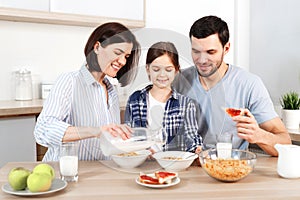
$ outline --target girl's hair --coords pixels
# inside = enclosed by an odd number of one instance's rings
[[[110,22],[102,25],[96,28],[90,36],[86,44],[84,51],[89,69],[91,71],[96,71],[101,72],[100,66],[99,66],[96,53],[94,51],[94,45],[98,42],[100,42],[100,45],[104,48],[111,44],[118,43],[132,43],[133,45],[132,51],[130,55],[127,59],[126,64],[118,72],[116,76],[121,85],[121,86],[125,86],[129,84],[136,76],[137,72],[137,68],[140,55],[140,45],[136,39],[134,35],[128,28],[121,24],[116,22]]]
[[[150,47],[147,53],[146,61],[146,65],[148,65],[150,64],[157,58],[164,55],[167,55],[170,59],[175,68],[176,71],[179,71],[180,69],[179,61],[178,52],[174,44],[170,42],[157,42]]]

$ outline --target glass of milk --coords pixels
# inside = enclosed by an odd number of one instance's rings
[[[232,144],[233,133],[231,132],[224,132],[217,136],[217,144],[216,146],[217,150],[218,158],[225,159],[231,158]]]
[[[70,182],[74,182],[78,181],[78,150],[79,142],[68,142],[66,143],[62,143],[60,147],[60,154],[59,163],[61,179]]]

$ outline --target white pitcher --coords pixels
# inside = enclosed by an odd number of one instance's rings
[[[277,172],[281,177],[286,178],[299,178],[300,176],[300,146],[296,145],[286,144],[277,144],[273,147],[278,151],[278,155]]]

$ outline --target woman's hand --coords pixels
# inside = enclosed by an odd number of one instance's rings
[[[133,131],[128,125],[124,124],[111,124],[103,126],[101,128],[102,131],[106,131],[108,132],[115,137],[119,136],[123,139],[125,140],[130,138]]]
[[[123,124],[110,124],[100,127],[74,127],[70,126],[65,133],[65,134],[62,140],[63,142],[67,142],[80,140],[89,138],[100,137],[104,130],[108,132],[115,137],[119,136],[123,139],[125,140],[131,137],[132,132],[133,132],[131,128],[127,125]]]

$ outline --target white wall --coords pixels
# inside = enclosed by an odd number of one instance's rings
[[[162,1],[158,0],[148,0],[146,4],[146,28],[154,28],[165,29],[170,30],[176,32],[189,39],[188,36],[190,28],[195,21],[200,18],[207,15],[216,15],[220,17],[226,21],[231,31],[231,36],[230,40],[234,45],[234,35],[235,5],[235,0],[228,0],[224,1],[220,0],[189,0],[188,2],[181,0],[166,0]],[[228,61],[233,62],[233,52],[230,52],[227,57]],[[157,14],[160,13],[160,15]],[[190,51],[190,49],[187,50]]]
[[[83,51],[85,42],[88,38],[89,34],[92,30],[91,28],[70,26],[63,26],[43,24],[26,23],[14,22],[0,21],[0,42],[1,46],[0,51],[1,58],[0,89],[0,100],[5,100],[14,99],[13,87],[12,72],[20,68],[24,67],[28,69],[32,72],[33,80],[41,82],[53,82],[60,73],[78,69],[84,61],[84,55]]]
[[[32,71],[34,82],[53,82],[60,73],[79,69],[84,61],[84,56],[83,52],[84,46],[93,28],[44,24],[24,23],[16,22],[0,21],[0,42],[1,46],[0,50],[1,60],[0,87],[0,100],[7,100],[14,99],[14,95],[12,91],[12,72],[20,68],[25,67]],[[189,29],[193,22],[199,18],[206,15],[218,15],[228,23],[231,34],[232,49],[225,60],[232,63],[239,61],[234,58],[235,37],[236,29],[235,25],[236,13],[235,5],[237,0],[189,0],[188,2],[181,0],[166,0],[162,1],[156,0],[146,0],[146,29],[140,30],[136,32],[143,46],[146,47],[155,42],[161,40],[172,40],[177,46],[182,56],[183,67],[188,66],[190,61],[188,35]],[[131,87],[133,90],[148,79],[141,75],[139,79]],[[142,57],[141,62],[141,69],[144,68],[143,62],[146,60]],[[148,32],[155,34],[146,34]]]
[[[146,29],[140,30],[136,32],[142,47],[144,47],[143,54],[146,54],[147,48],[152,44],[158,41],[169,41],[174,43],[178,50],[180,55],[180,63],[182,68],[190,67],[192,64],[190,53],[190,47],[189,32],[190,28],[195,21],[200,18],[207,15],[216,15],[227,21],[230,31],[230,40],[232,44],[232,48],[229,53],[225,58],[227,62],[233,63],[234,49],[235,39],[234,41],[235,31],[235,1],[233,0],[189,0],[188,2],[181,0],[148,0],[146,3]],[[140,64],[140,70],[138,76],[139,78],[130,86],[126,88],[128,95],[134,91],[143,87],[148,79],[145,70],[145,55],[142,56]]]
[[[235,0],[235,11],[234,26],[235,24],[234,31],[234,43],[233,47],[234,49],[234,53],[233,57],[234,59],[233,63],[238,66],[239,66],[247,70],[249,70],[250,54],[249,50],[250,46],[250,2],[252,0]]]
[[[300,33],[300,22],[299,24],[300,14],[299,10],[300,4],[299,0],[252,0],[250,4],[251,23],[250,28],[250,71],[261,76],[268,90],[275,105],[279,105],[279,99],[281,95],[291,90],[296,91],[300,93],[300,58],[299,54],[300,50],[300,41],[299,37]]]

